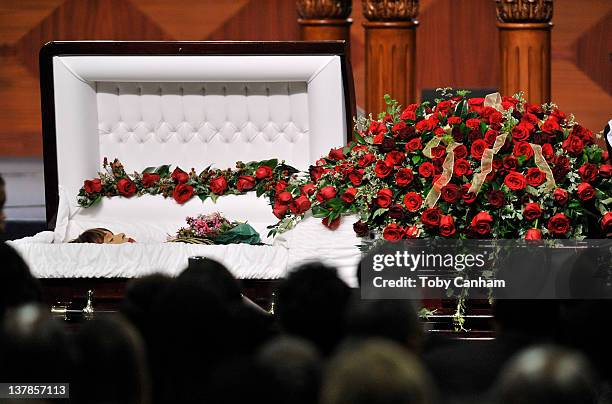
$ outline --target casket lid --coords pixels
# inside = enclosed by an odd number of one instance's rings
[[[96,102],[109,103],[99,96],[99,87],[117,85],[117,96],[121,87],[141,82],[139,92],[152,83],[162,86],[180,83],[208,83],[213,88],[216,82],[241,83],[247,91],[258,91],[261,83],[283,83],[289,88],[285,97],[291,97],[292,83],[302,82],[308,89],[302,98],[296,96],[298,105],[306,105],[310,115],[331,113],[342,116],[330,127],[342,129],[342,144],[351,138],[352,118],[356,113],[352,74],[345,41],[295,42],[249,42],[235,41],[200,42],[110,41],[62,41],[48,43],[40,50],[40,71],[46,210],[48,228],[54,228],[59,202],[59,186],[68,189],[68,197],[76,199],[76,193],[83,180],[94,176],[100,167],[104,145],[88,143],[87,139],[105,130],[102,116],[108,111],[91,110],[81,101],[75,101],[67,107],[65,103],[72,98],[71,91],[80,92]],[[139,148],[143,141],[121,141],[121,133],[112,133],[118,140],[108,147],[120,155],[129,146],[141,152],[132,164],[121,156],[111,155],[106,157],[119,157],[130,171],[173,161],[159,161],[161,157]],[[324,126],[316,116],[309,116],[310,127],[297,129],[292,115],[289,123],[294,133],[301,131],[317,137],[308,157],[313,162],[314,155],[328,151],[328,145],[339,146],[337,137],[330,141],[330,134],[314,125]],[[340,86],[334,90],[340,95],[321,103],[326,83],[317,84],[318,101],[311,100],[310,87],[312,79],[326,74],[337,74]],[[186,63],[181,77],[172,77],[173,68],[168,68],[167,62],[175,63],[177,56]],[[191,124],[192,134],[186,133],[182,143],[194,136],[207,136]],[[108,124],[108,131],[125,130],[135,131],[134,126],[124,130],[116,122]],[[242,56],[244,61],[224,69],[223,61],[234,60]],[[133,62],[142,57],[156,62],[149,66]],[[239,125],[225,117],[226,125],[230,125],[240,134]],[[266,152],[260,150],[254,153],[255,157],[274,152],[269,146]],[[285,131],[278,122],[268,122],[278,131]],[[80,126],[74,123],[80,119],[93,121]],[[75,82],[66,84],[61,77],[68,77]],[[248,153],[232,161],[249,159]],[[253,131],[264,132],[261,125],[257,129],[253,123]],[[330,108],[338,99],[342,105]],[[336,64],[333,72],[325,66]],[[294,147],[303,149],[304,145],[298,142]],[[262,64],[262,69],[251,69],[258,64]],[[247,69],[257,70],[245,76]],[[178,133],[177,127],[168,129]],[[214,77],[217,71],[222,77]],[[189,160],[182,165],[193,163]]]

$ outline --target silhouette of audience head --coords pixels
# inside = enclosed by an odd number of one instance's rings
[[[416,352],[420,349],[422,337],[422,327],[416,310],[412,301],[408,300],[363,300],[356,298],[350,304],[347,315],[347,332],[350,337],[356,339],[377,337],[391,340]]]
[[[597,402],[597,385],[593,373],[585,359],[579,354],[561,348],[549,346],[541,346],[527,349],[519,354],[509,362],[502,372],[495,390],[496,402],[500,404],[592,404]]]
[[[242,301],[240,284],[228,269],[222,264],[215,260],[208,258],[200,258],[198,259],[190,259],[188,267],[177,277],[178,281],[183,282],[193,282],[198,283],[200,287],[219,298],[222,302],[235,303]]]
[[[336,270],[319,263],[308,263],[297,268],[288,275],[278,288],[276,313],[281,326],[285,332],[309,340],[325,355],[330,354],[345,335],[345,313],[351,294],[351,290],[338,276]]]
[[[77,346],[80,357],[75,394],[81,404],[102,404],[106,403],[123,404],[148,404],[150,400],[150,380],[143,341],[136,329],[121,316],[117,315],[100,317],[83,324],[76,338]]]
[[[26,304],[12,309],[6,314],[0,335],[0,381],[7,382],[25,382],[38,383],[42,382],[69,383],[74,373],[75,355],[72,342],[69,338],[61,322],[52,318],[47,308],[34,304]]]
[[[40,302],[42,293],[40,285],[37,279],[33,277],[26,263],[14,249],[5,243],[0,243],[0,320],[7,309],[26,303],[33,302]]]
[[[331,361],[327,370],[321,391],[321,404],[424,404],[433,402],[433,392],[431,383],[425,371],[418,361],[417,357],[398,345],[389,341],[372,339],[344,351],[340,351]]]
[[[172,282],[172,278],[163,274],[153,274],[132,280],[127,287],[125,296],[120,306],[120,310],[123,315],[135,325],[145,339],[149,339],[152,323],[155,320],[152,312],[155,301],[159,298],[162,293]]]
[[[275,339],[262,346],[256,358],[258,363],[268,377],[266,382],[270,384],[269,391],[273,402],[289,402],[295,404],[309,404],[317,402],[320,385],[321,371],[322,364],[320,355],[315,347],[307,341],[299,338],[283,336]]]

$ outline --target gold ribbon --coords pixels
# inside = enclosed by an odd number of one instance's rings
[[[542,147],[536,144],[530,143],[530,145],[534,152],[534,162],[539,169],[545,173],[546,177],[546,183],[544,189],[545,193],[546,192],[552,191],[556,186],[553,174],[547,162],[542,153]]]
[[[428,194],[425,199],[424,204],[429,208],[434,207],[440,197],[442,188],[449,183],[452,177],[454,168],[454,149],[462,144],[452,141],[447,146],[447,154],[442,166],[443,171],[436,181],[433,184]],[[441,139],[435,136],[427,145],[423,152],[425,156],[432,158],[431,149],[439,145]]]
[[[471,186],[468,192],[477,194],[481,188],[487,176],[492,170],[492,161],[494,156],[501,148],[504,144],[509,133],[501,133],[496,139],[492,148],[485,150],[481,159],[481,163],[480,172],[474,175]],[[542,149],[540,145],[529,143],[534,153],[534,162],[539,169],[545,173],[546,177],[546,184],[544,190],[547,192],[555,188],[556,186],[552,172],[548,164],[542,154]],[[485,96],[484,106],[492,107],[500,112],[504,111],[501,101],[501,95],[498,93],[492,93]]]
[[[504,133],[499,135],[496,139],[494,143],[493,148],[487,148],[483,153],[481,160],[481,165],[479,173],[474,174],[471,186],[468,192],[477,194],[481,188],[487,176],[492,170],[492,163],[494,155],[499,151],[504,144],[509,133]]]

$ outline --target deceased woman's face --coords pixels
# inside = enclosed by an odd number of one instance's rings
[[[124,233],[119,233],[115,234],[110,231],[105,231],[104,234],[103,244],[121,244],[125,243],[130,242],[130,238],[126,237]]]

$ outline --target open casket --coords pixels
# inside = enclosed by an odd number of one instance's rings
[[[355,236],[349,220],[335,231],[328,230],[316,219],[307,217],[293,229],[272,239],[266,239],[266,227],[277,221],[267,200],[254,194],[221,196],[215,203],[194,198],[182,205],[161,196],[103,198],[95,207],[84,208],[77,206],[77,195],[85,179],[95,177],[105,157],[120,159],[128,173],[166,164],[198,170],[210,165],[221,168],[233,168],[236,162],[277,158],[303,171],[332,148],[345,144],[349,136],[355,111],[352,76],[344,42],[93,42],[53,42],[44,46],[40,54],[46,206],[50,231],[12,242],[39,278],[132,278],[155,272],[175,275],[185,267],[189,256],[207,256],[224,262],[237,277],[245,279],[275,279],[283,276],[289,268],[306,260],[319,259],[337,266],[347,282],[354,283],[359,241]],[[216,211],[233,220],[246,221],[258,231],[267,245],[196,245],[164,242],[184,224],[186,217]],[[85,229],[101,227],[132,236],[138,243],[117,245],[67,244]]]

